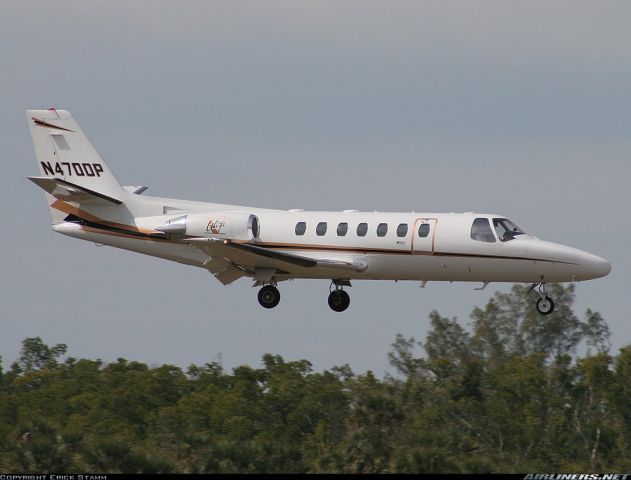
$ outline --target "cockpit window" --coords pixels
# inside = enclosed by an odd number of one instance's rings
[[[525,232],[511,221],[505,218],[493,218],[493,225],[500,241],[505,242],[514,239],[518,235],[525,234]]]
[[[471,229],[471,238],[474,240],[492,243],[496,241],[488,219],[486,218],[476,218],[473,222]]]

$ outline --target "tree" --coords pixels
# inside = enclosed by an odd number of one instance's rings
[[[40,337],[26,338],[22,343],[22,347],[18,364],[21,369],[27,372],[44,368],[54,368],[57,364],[57,360],[66,353],[68,347],[64,344],[58,344],[52,347],[46,346]]]
[[[582,320],[572,312],[573,287],[552,286],[559,310],[547,318],[534,313],[531,291],[518,285],[508,293],[497,294],[483,307],[473,310],[470,328],[435,311],[430,314],[430,327],[423,342],[397,334],[388,357],[396,373],[381,379],[369,372],[357,376],[347,364],[317,373],[307,360],[287,361],[278,355],[264,354],[259,367],[243,365],[226,372],[218,362],[190,366],[185,372],[173,365],[151,366],[122,358],[112,363],[67,357],[65,344],[49,347],[38,337],[24,340],[20,357],[7,372],[0,367],[0,471],[96,471],[106,473],[480,473],[538,471],[623,471],[631,467],[631,345],[611,355],[608,325],[599,313],[588,310]]]

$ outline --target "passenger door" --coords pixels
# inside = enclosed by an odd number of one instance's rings
[[[434,240],[437,221],[435,218],[419,218],[416,219],[412,233],[412,253],[419,253],[430,254],[434,252]]]

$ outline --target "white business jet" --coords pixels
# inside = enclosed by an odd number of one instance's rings
[[[481,282],[480,290],[491,282],[527,282],[538,288],[537,310],[545,316],[554,310],[554,302],[546,293],[546,283],[582,281],[606,276],[612,267],[605,259],[577,249],[540,240],[501,215],[469,213],[388,213],[355,211],[327,212],[295,210],[288,211],[143,196],[145,186],[122,186],[67,110],[27,110],[27,115],[41,175],[28,178],[46,192],[54,231],[73,237],[207,269],[222,284],[227,285],[242,277],[250,277],[259,288],[258,301],[265,308],[274,308],[280,301],[278,282],[298,278],[330,279],[328,305],[336,312],[347,310],[351,300],[344,287],[351,287],[351,280],[416,280],[424,287],[429,281],[456,281]]]

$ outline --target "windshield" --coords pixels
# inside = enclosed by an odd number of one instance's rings
[[[521,235],[526,233],[521,228],[516,225],[511,221],[505,218],[493,218],[493,225],[500,241],[505,242],[514,239],[517,235]]]

